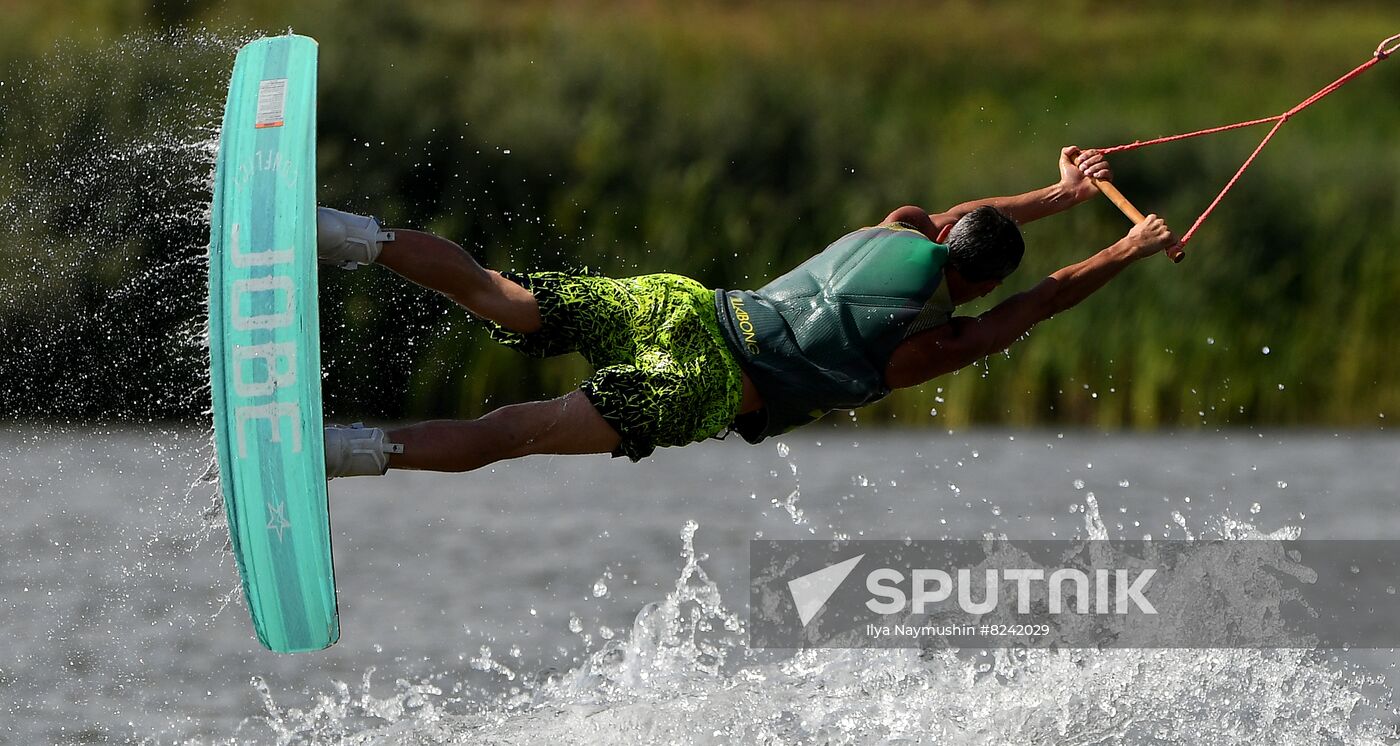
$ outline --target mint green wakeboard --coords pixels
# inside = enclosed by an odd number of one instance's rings
[[[238,52],[228,94],[217,163],[211,219],[209,324],[213,412],[222,490],[231,539],[257,638],[265,647],[278,652],[318,651],[338,641],[339,633],[324,460],[315,227],[315,168],[317,44],[312,38],[290,35],[252,41]]]

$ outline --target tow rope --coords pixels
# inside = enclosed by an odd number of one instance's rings
[[[1100,149],[1103,154],[1108,155],[1158,144],[1171,142],[1274,122],[1273,126],[1220,192],[1175,245],[1167,250],[1167,255],[1176,263],[1184,258],[1184,247],[1278,131],[1290,118],[1324,98],[1396,52],[1400,50],[1400,33],[1386,39],[1378,45],[1371,58],[1286,111],[1278,115],[1146,140]],[[1095,184],[1136,224],[1145,218],[1112,184],[1095,180]]]

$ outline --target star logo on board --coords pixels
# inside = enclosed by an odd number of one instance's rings
[[[291,528],[291,524],[287,519],[285,515],[285,510],[286,506],[285,502],[280,502],[276,504],[269,502],[267,506],[270,516],[269,522],[266,527],[268,531],[276,531],[280,543],[283,539],[285,530]]]
[[[788,586],[801,622],[804,627],[814,618],[833,594],[864,556],[863,554],[789,581]]]

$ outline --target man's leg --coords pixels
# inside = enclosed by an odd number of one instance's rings
[[[530,333],[539,330],[541,321],[537,303],[531,292],[502,276],[498,272],[484,268],[469,254],[454,242],[420,231],[395,229],[395,241],[384,243],[376,261],[415,283],[441,293],[477,315],[495,322],[512,331]]]
[[[582,391],[576,390],[553,400],[507,405],[474,420],[435,420],[389,431],[386,435],[390,441],[404,445],[404,452],[390,456],[389,468],[459,472],[473,470],[500,460],[535,454],[572,454],[611,453],[620,443],[620,436],[601,416]]]
[[[324,263],[348,268],[377,262],[418,284],[442,293],[475,314],[495,322],[510,331],[529,333],[538,330],[541,324],[537,303],[531,293],[498,273],[484,268],[455,243],[426,233],[411,230],[383,231],[376,219],[320,206],[317,211],[318,258]]]
[[[613,452],[622,439],[602,417],[581,390],[557,399],[506,406],[473,421],[432,421],[385,432],[375,428],[327,428],[327,472],[332,477],[381,473],[387,467],[464,472],[504,459],[537,453],[576,454]],[[530,290],[482,266],[454,242],[414,230],[382,231],[376,219],[325,208],[318,208],[318,253],[322,262],[347,267],[378,262],[419,285],[442,293],[475,314],[491,321],[508,332],[529,335],[541,331],[543,322],[538,301]],[[565,334],[542,356],[574,349]],[[403,453],[393,453],[389,444],[399,447]]]

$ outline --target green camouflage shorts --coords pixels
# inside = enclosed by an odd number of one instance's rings
[[[588,274],[580,275],[557,272],[501,273],[532,292],[538,303],[543,327],[530,335],[511,331],[486,321],[492,339],[532,356],[545,357],[579,351],[597,370],[579,386],[600,414],[621,435],[621,443],[612,454],[636,461],[651,454],[656,447],[682,445],[712,437],[729,427],[738,412],[742,396],[741,372],[719,331],[713,291],[687,277],[671,274],[654,274],[620,279]]]

